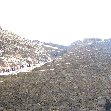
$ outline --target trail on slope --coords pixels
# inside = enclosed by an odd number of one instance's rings
[[[6,72],[1,72],[0,75],[8,75],[13,74],[11,75],[15,74],[14,75],[20,72],[29,72],[35,68],[38,67],[40,67],[46,63],[38,63],[40,64],[32,65],[30,66],[32,67],[27,67],[27,65],[24,65],[24,68],[18,69],[14,71]]]

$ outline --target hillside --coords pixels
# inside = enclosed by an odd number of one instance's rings
[[[1,28],[0,33],[0,58],[1,62],[3,60],[5,62],[7,62],[7,64],[12,64],[10,63],[16,64],[20,64],[20,63],[22,64],[27,62],[29,57],[32,61],[30,62],[37,63],[42,62],[46,62],[52,59],[51,58],[50,56],[42,46],[38,44],[38,46],[35,46],[31,41],[21,37],[13,33],[6,30],[2,30]]]
[[[42,47],[46,50],[48,50],[46,51],[50,54],[48,55],[51,55],[52,58],[57,58],[62,56],[66,53],[67,53],[68,46],[65,46],[57,44],[51,43],[47,43],[43,42],[42,45]],[[37,45],[37,44],[41,43],[37,40],[33,40],[32,42]]]
[[[48,62],[54,59],[55,59],[55,55],[54,57],[51,53],[55,52],[55,49],[56,51],[57,52],[62,52],[62,55],[65,53],[61,50],[63,49],[52,47],[53,46],[48,46],[49,48],[46,47],[45,43],[43,43],[39,41],[37,41],[35,42],[21,37],[16,34],[13,33],[7,30],[2,30],[4,29],[0,28],[0,72],[3,72],[11,70],[11,68],[13,68],[17,69],[19,65],[19,67],[20,67],[24,65],[30,64],[32,65],[44,63]]]
[[[1,81],[0,86],[0,109],[6,111],[15,111],[13,110],[22,111],[110,111],[111,107],[111,52],[111,43],[110,39],[104,41],[82,42],[75,47],[74,44],[70,47],[69,52],[70,53],[63,55],[65,56],[52,62],[46,64],[38,68],[35,68],[32,72],[24,73],[20,73],[16,75],[2,76],[0,77]]]

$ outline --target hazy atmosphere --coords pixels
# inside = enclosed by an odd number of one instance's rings
[[[4,28],[13,32],[21,36],[32,40],[34,39],[46,42],[52,42],[61,44],[65,45],[69,45],[71,43],[76,40],[81,39],[88,37],[109,38],[111,37],[111,18],[110,14],[111,8],[111,1],[109,0],[4,0],[0,1],[0,25]]]
[[[0,5],[0,111],[111,111],[111,0],[1,0]]]

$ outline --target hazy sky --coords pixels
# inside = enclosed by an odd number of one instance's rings
[[[111,0],[1,0],[0,3],[0,24],[4,30],[5,29],[6,29],[16,33],[17,34],[21,36],[26,38],[39,40],[41,41],[52,42],[67,45],[71,43],[76,40],[88,37],[93,37],[110,38],[111,36]]]

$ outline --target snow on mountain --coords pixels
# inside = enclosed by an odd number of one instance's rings
[[[4,29],[0,28],[0,68],[1,66],[0,70],[3,70],[8,68],[9,67],[14,67],[18,65],[20,66],[24,64],[35,64],[44,63],[52,60],[51,56],[49,54],[44,48],[40,42],[38,43],[40,44],[35,44],[30,40],[23,38],[7,30],[2,30]]]
[[[42,42],[44,43],[37,41],[39,40],[34,40],[33,42],[34,44],[38,44],[43,45],[41,46],[45,48],[44,49],[50,54],[48,55],[52,55],[50,56],[54,59],[64,55],[66,53],[67,53],[68,46],[65,46],[57,44],[52,43],[48,43]]]
[[[95,42],[89,41],[80,43],[80,41],[78,45],[74,45],[77,43],[75,43],[71,46],[70,47],[69,52],[59,59],[54,60],[53,62],[49,62],[41,66],[36,68],[30,72],[23,73],[23,72],[20,73],[16,75],[6,76],[0,76],[0,108],[4,111],[4,110],[19,111],[74,111],[110,111],[111,109],[111,40],[107,40],[105,41],[100,42],[94,41]],[[91,44],[88,43],[90,42]]]

